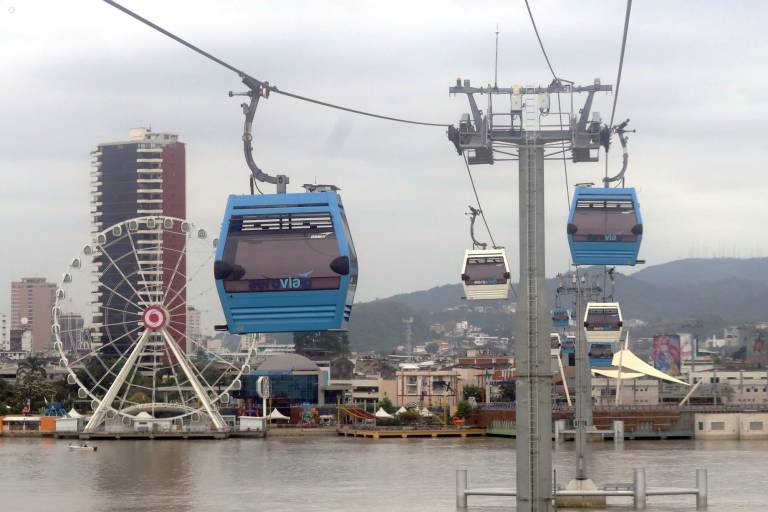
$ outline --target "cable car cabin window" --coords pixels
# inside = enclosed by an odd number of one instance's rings
[[[576,230],[572,235],[574,242],[635,242],[637,237],[633,230],[638,223],[635,207],[631,200],[588,200],[584,199],[577,202],[572,224],[576,226]]]
[[[568,322],[570,319],[569,314],[567,310],[554,310],[552,316],[553,321],[558,322]]]
[[[503,276],[507,272],[504,262],[504,258],[500,257],[467,257],[465,274],[468,276],[467,285],[501,285],[507,283],[507,278]]]
[[[587,320],[588,325],[587,329],[590,331],[618,331],[621,327],[620,325],[621,321],[618,310],[614,309],[589,309]]]
[[[272,217],[263,220],[251,218],[241,223],[232,222],[223,253],[223,262],[238,270],[231,276],[223,279],[224,290],[229,293],[248,292],[267,292],[340,289],[341,275],[331,270],[331,263],[340,256],[338,242],[330,219],[318,224],[316,219],[302,220],[298,215],[287,217]]]
[[[349,286],[354,292],[358,279],[358,261],[354,245],[348,223],[343,207],[340,207],[340,211],[345,235],[349,250],[350,267],[349,278]]]

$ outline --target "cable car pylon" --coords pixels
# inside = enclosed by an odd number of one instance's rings
[[[520,279],[517,307],[516,357],[517,361],[517,409],[516,477],[517,511],[552,511],[552,426],[550,348],[551,319],[545,284],[545,257],[544,159],[563,159],[569,149],[574,162],[597,162],[602,123],[591,115],[591,105],[596,92],[611,91],[612,87],[596,81],[590,86],[578,86],[555,80],[547,87],[473,87],[469,80],[458,79],[455,86],[448,88],[451,94],[466,94],[471,112],[462,116],[457,127],[449,126],[448,137],[460,154],[468,153],[467,162],[472,165],[494,163],[496,153],[517,158],[519,171]],[[550,94],[568,94],[587,93],[587,100],[578,117],[572,118],[570,113],[550,111]],[[540,124],[542,114],[568,120],[559,129],[552,123]],[[475,94],[487,95],[489,105],[484,112],[479,109],[475,100]],[[494,111],[493,98],[499,95],[507,96],[499,112]],[[562,148],[563,142],[570,143],[570,147]]]

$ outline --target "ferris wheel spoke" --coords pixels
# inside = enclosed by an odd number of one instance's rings
[[[102,382],[109,376],[114,376],[113,370],[123,359],[121,356],[120,358],[116,358],[114,363],[109,367],[104,375],[100,378],[98,382],[96,382],[95,387],[99,387],[105,388],[105,386],[101,386]],[[101,363],[106,369],[106,363],[99,357]]]
[[[182,288],[175,292],[174,300],[186,290],[190,282],[193,282],[201,270],[206,267],[213,257],[213,252],[190,274],[188,274],[185,284]],[[164,302],[164,306],[168,306],[169,302]],[[179,307],[175,305],[172,309],[176,309]]]
[[[127,336],[128,336],[143,328],[143,326],[138,326],[130,331],[126,332],[114,339],[98,348],[96,351],[91,351],[83,356],[79,358],[74,361],[70,362],[70,365],[73,366],[81,362],[85,359],[89,357],[97,356],[98,351],[102,351],[106,348],[112,346],[119,341]],[[118,349],[120,348],[114,347],[118,350],[120,358],[124,356],[123,352]]]
[[[202,373],[206,371],[209,368],[213,361],[209,361],[202,371],[202,372],[197,368],[195,364],[192,364],[191,367],[195,370],[198,375],[208,387],[212,389],[212,387],[205,378]],[[176,332],[180,337],[186,341],[188,341],[188,337],[183,333],[182,333],[177,329],[172,326],[169,323],[166,327]]]
[[[227,426],[220,414],[214,407],[207,392],[194,375],[194,366],[190,364],[173,338],[166,329],[162,329],[161,333],[185,373],[199,400],[208,414],[210,419],[218,430],[226,430]]]
[[[149,339],[149,331],[145,330],[131,351],[119,373],[98,405],[87,425],[84,430],[85,433],[91,432],[103,422],[107,409],[112,408],[112,404],[124,382],[127,376],[133,368],[140,354],[141,354]]]
[[[122,313],[134,315],[139,317],[143,314],[137,311],[132,311],[124,309],[120,309],[104,305],[99,305],[98,308],[117,312]]]
[[[103,287],[114,294],[115,295],[121,298],[127,302],[128,303],[134,306],[139,310],[143,310],[143,307],[138,305],[136,302],[134,302],[110,287],[102,282],[101,283],[100,281],[99,286]]]
[[[142,296],[133,284],[128,278],[120,267],[114,259],[110,255],[108,250],[102,250],[102,254],[106,256],[109,260],[114,268],[118,271],[123,280],[131,289],[136,296],[141,300]],[[151,297],[147,295],[146,302],[151,303]],[[99,244],[96,245],[101,248],[105,249],[105,247]],[[120,259],[124,258],[127,255],[123,255]],[[139,268],[140,271],[140,265]]]
[[[127,233],[128,239],[130,243],[135,262],[137,266],[138,271],[141,275],[143,283],[144,290],[147,296],[147,297],[151,298],[151,293],[147,284],[148,282],[147,277],[145,273],[142,265],[139,259],[139,256],[137,248],[130,231],[128,228]]]
[[[186,300],[186,303],[189,303],[196,299],[205,295],[205,294],[214,290],[215,285],[212,285],[191,297]],[[178,309],[182,306],[187,304],[180,304],[170,308],[166,309],[170,312],[172,312]]]
[[[222,357],[218,354],[214,352],[208,350],[200,343],[194,340],[188,339],[188,341],[191,341],[193,345],[195,345],[204,350],[213,357],[220,362],[226,365],[230,368],[239,372],[240,368],[230,361]],[[250,362],[250,352],[247,358],[245,362]]]
[[[179,396],[179,400],[184,404],[184,394],[181,388],[181,383],[178,375],[176,369],[177,364],[170,364],[170,366],[176,386]],[[169,347],[167,343],[165,343],[163,348],[169,361],[172,361],[172,354]]]
[[[180,266],[182,261],[186,261],[186,253],[187,249],[186,244],[178,256],[175,265],[168,283],[165,284],[164,288],[164,293],[162,294],[162,298],[159,302],[167,308],[170,301],[167,300],[167,294],[173,291],[174,283]],[[172,300],[175,301],[179,294],[177,293]],[[186,279],[184,279],[185,283],[184,288],[186,287]],[[182,299],[182,303],[184,302]]]

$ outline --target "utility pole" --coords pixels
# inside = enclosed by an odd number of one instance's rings
[[[611,86],[603,85],[598,81],[589,86],[576,86],[556,81],[546,87],[472,87],[469,80],[458,80],[448,92],[467,95],[471,113],[462,115],[458,127],[448,127],[448,137],[454,144],[459,154],[468,151],[468,164],[490,164],[503,160],[517,160],[519,171],[519,226],[520,282],[518,290],[516,347],[515,351],[517,384],[516,423],[517,434],[516,451],[516,491],[518,512],[551,511],[553,502],[552,475],[552,423],[550,349],[550,322],[545,280],[545,255],[544,160],[555,158],[561,161],[570,150],[573,162],[596,161],[605,129],[597,116],[590,119],[591,106],[595,92],[611,90]],[[570,113],[550,112],[550,95],[560,93],[570,96]],[[587,99],[577,119],[573,112],[573,97],[574,93],[587,93]],[[493,112],[493,96],[508,95],[501,112]],[[475,94],[487,95],[488,102],[486,112],[478,109]]]

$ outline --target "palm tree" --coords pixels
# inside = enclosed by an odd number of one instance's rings
[[[16,376],[17,380],[21,379],[22,377],[35,375],[44,379],[47,375],[47,372],[45,368],[45,361],[41,358],[35,356],[31,356],[26,359],[19,362],[17,368]]]

